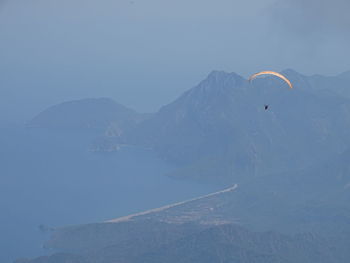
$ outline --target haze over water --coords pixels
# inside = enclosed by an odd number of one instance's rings
[[[0,157],[2,165],[0,167],[1,180],[0,187],[0,232],[1,262],[7,262],[22,257],[34,257],[47,252],[40,249],[47,236],[39,230],[39,226],[58,227],[67,225],[98,222],[184,200],[209,193],[219,187],[201,185],[183,181],[176,181],[165,176],[165,173],[172,171],[173,167],[160,160],[152,151],[133,148],[127,148],[115,154],[98,154],[87,151],[90,141],[94,134],[32,129],[12,125],[0,127]]]

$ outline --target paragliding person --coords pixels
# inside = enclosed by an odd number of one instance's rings
[[[256,73],[249,77],[249,82],[251,82],[256,78],[259,76],[264,75],[273,75],[285,81],[288,85],[291,90],[293,87],[293,86],[290,80],[288,79],[283,75],[279,73],[272,71],[261,71],[263,72]],[[265,111],[268,110],[269,106],[270,105],[265,104],[264,107]]]

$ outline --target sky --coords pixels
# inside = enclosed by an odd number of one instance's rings
[[[67,100],[91,97],[110,97],[123,104],[142,112],[154,112],[202,80],[213,70],[222,70],[238,73],[245,76],[260,70],[280,70],[291,68],[308,75],[314,74],[335,75],[350,69],[350,62],[348,48],[350,44],[350,16],[346,13],[350,8],[350,0],[248,0],[244,1],[224,0],[71,0],[0,0],[0,120],[11,119],[23,122],[49,106]]]

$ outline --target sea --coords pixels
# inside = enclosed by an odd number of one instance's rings
[[[53,252],[43,249],[43,245],[50,235],[50,229],[64,226],[100,222],[122,216],[205,195],[218,190],[217,186],[184,180],[177,180],[168,176],[177,167],[164,161],[152,150],[134,147],[125,147],[114,153],[96,153],[89,150],[91,143],[101,133],[78,130],[66,130],[29,128],[22,124],[5,123],[0,126],[0,262],[6,263],[21,258],[33,258]]]

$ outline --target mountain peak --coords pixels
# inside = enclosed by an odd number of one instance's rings
[[[197,91],[201,90],[202,91],[206,92],[210,92],[229,89],[232,90],[232,88],[242,87],[247,81],[241,76],[233,72],[234,73],[230,73],[223,71],[212,71],[207,77],[207,78],[200,83],[195,89]]]
[[[293,69],[289,68],[282,70],[281,72],[283,75],[295,77],[305,77],[304,75],[298,72]]]
[[[112,123],[117,123],[124,127],[124,128],[133,124],[140,118],[140,115],[133,110],[122,105],[109,98],[87,98],[89,99],[84,99],[62,102],[64,103],[57,104],[46,109],[33,118],[28,124],[31,127],[36,127],[60,129],[105,129]]]
[[[206,80],[213,80],[228,79],[232,79],[243,80],[244,78],[238,74],[234,72],[229,73],[229,72],[224,71],[214,70],[208,76]]]

